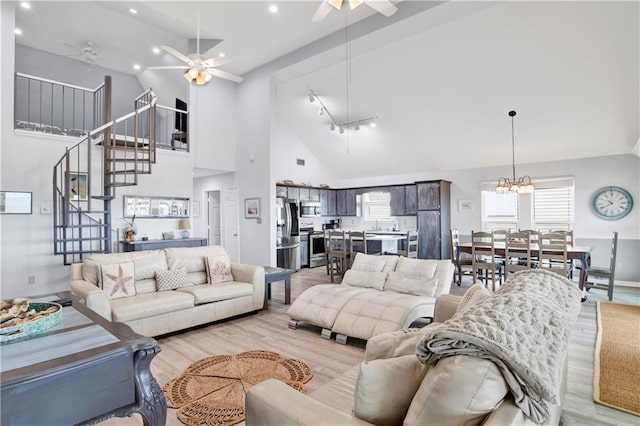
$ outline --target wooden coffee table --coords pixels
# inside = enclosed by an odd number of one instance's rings
[[[141,414],[145,425],[164,425],[166,418],[166,404],[163,392],[149,370],[150,362],[160,349],[154,339],[137,335],[126,324],[108,321],[75,300],[72,306],[63,308],[61,323],[41,333],[0,345],[1,414],[0,424],[44,425],[94,423],[110,417],[125,417],[137,412]],[[71,297],[70,292],[40,297],[36,301],[54,301],[58,297]]]

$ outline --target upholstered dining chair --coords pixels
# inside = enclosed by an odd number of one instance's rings
[[[510,273],[525,269],[529,269],[532,267],[530,234],[526,232],[507,233],[505,245],[505,257],[506,261],[505,266],[505,281],[507,280]]]
[[[502,263],[496,259],[494,237],[493,233],[489,232],[476,232],[472,231],[472,259],[473,279],[474,285],[479,279],[485,279],[486,283],[490,279],[492,283],[492,291],[495,291],[497,287],[497,280],[500,276],[502,268]],[[484,277],[479,277],[480,270],[485,272]]]
[[[613,298],[614,283],[616,263],[618,239],[618,232],[614,232],[613,235],[611,247],[609,267],[588,267],[588,278],[607,279],[607,284],[587,281],[585,285],[588,292],[592,288],[606,290],[610,302]]]
[[[472,256],[466,253],[460,253],[459,260],[457,257],[458,247],[460,243],[459,229],[455,228],[450,230],[451,248],[450,256],[451,260],[454,265],[454,275],[453,280],[459,287],[461,284],[461,279],[462,275],[473,275],[472,262]]]
[[[328,248],[327,255],[331,280],[332,284],[334,281],[334,275],[343,275],[348,266],[349,253],[347,249],[347,240],[345,232],[341,230],[330,230],[328,237]]]

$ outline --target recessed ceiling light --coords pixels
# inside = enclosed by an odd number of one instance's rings
[[[160,54],[161,51],[160,48],[156,47],[153,47],[152,52],[155,54]]]
[[[217,55],[220,57],[221,57],[221,58],[226,56],[227,55],[223,52],[221,52]]]
[[[369,124],[370,128],[374,128],[378,126],[377,125],[375,121],[373,121]]]
[[[19,28],[15,28],[14,31],[15,34],[18,35],[22,35],[23,33],[21,29]]]
[[[134,64],[133,67],[135,70],[140,70],[141,68],[142,67],[138,64]]]
[[[278,6],[274,4],[271,4],[268,9],[270,13],[274,14],[278,12]]]
[[[27,2],[21,2],[21,7],[24,9],[31,9],[31,4]]]
[[[139,12],[135,9],[133,8],[130,8],[129,11],[130,13],[135,15],[136,14]]]

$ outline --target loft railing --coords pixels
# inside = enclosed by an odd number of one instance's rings
[[[94,89],[69,84],[16,72],[15,80],[14,115],[15,120],[14,128],[24,130],[67,136],[83,136],[90,130],[95,128],[102,124],[102,117],[104,117],[104,83]]]
[[[67,136],[82,136],[105,123],[104,116],[105,91],[104,83],[94,89],[82,87],[21,73],[15,73],[15,129]],[[177,151],[189,152],[189,139],[187,130],[188,112],[158,104],[154,115],[150,117],[140,117],[140,125],[142,129],[150,129],[147,134],[138,135],[156,142],[158,148]],[[134,110],[138,110],[142,107],[149,104],[154,96],[150,89],[135,99]],[[132,136],[133,128],[131,127],[125,135]],[[151,126],[144,120],[152,120]],[[149,135],[152,130],[155,135]]]

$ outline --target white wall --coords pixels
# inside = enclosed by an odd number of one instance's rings
[[[192,236],[206,238],[208,238],[208,215],[207,192],[217,190],[221,191],[225,188],[237,185],[235,184],[235,173],[228,173],[217,175],[193,179],[193,202],[198,202],[200,206],[199,213],[192,208]],[[224,209],[221,209],[221,214],[224,214]],[[225,221],[223,216],[220,221]]]

